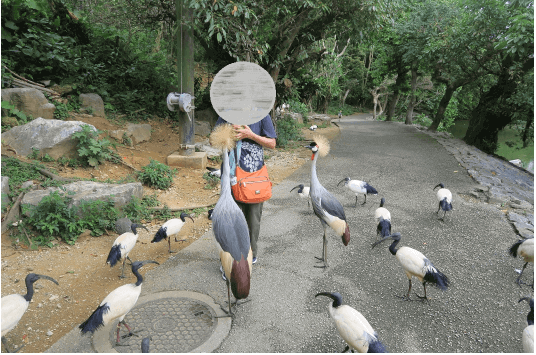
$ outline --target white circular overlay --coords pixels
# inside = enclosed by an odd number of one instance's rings
[[[210,97],[213,107],[220,117],[233,124],[240,125],[249,125],[258,122],[267,115],[274,105],[276,94],[275,85],[272,78],[266,70],[256,64],[248,62],[237,62],[228,65],[219,71],[216,75],[212,83],[210,91]]]

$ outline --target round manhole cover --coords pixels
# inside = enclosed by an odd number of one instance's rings
[[[198,347],[210,338],[217,323],[214,310],[204,302],[188,298],[162,298],[157,300],[144,303],[132,309],[127,315],[124,320],[138,336],[127,337],[119,339],[122,346],[112,346],[117,352],[124,352],[139,353],[141,349],[141,340],[146,337],[150,337],[150,352],[167,353],[186,353]],[[110,340],[113,345],[116,341],[116,327],[110,331]],[[126,328],[121,325],[120,337],[128,334]]]

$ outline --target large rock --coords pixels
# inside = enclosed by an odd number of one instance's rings
[[[7,205],[10,201],[8,194],[10,193],[9,184],[9,177],[5,176],[1,176],[1,206],[2,212],[6,207]]]
[[[142,198],[143,194],[143,188],[140,182],[124,184],[111,184],[89,181],[81,181],[63,185],[66,193],[75,193],[69,196],[72,200],[69,206],[79,206],[82,200],[88,201],[103,200],[110,198],[114,201],[115,207],[121,207],[129,203],[133,197]],[[44,190],[31,191],[25,194],[20,205],[34,206],[38,205],[42,198],[49,195],[53,191],[62,191],[58,188],[54,187],[50,187]]]
[[[145,141],[149,141],[151,137],[151,124],[136,124],[128,123],[126,126],[126,130],[127,136],[131,137],[133,144],[137,144]]]
[[[196,119],[195,124],[195,134],[198,135],[202,136],[206,136],[210,135],[211,131],[211,126],[209,122],[203,121],[197,121]]]
[[[10,102],[12,104],[20,111],[21,111],[27,115],[31,115],[33,118],[40,117],[47,119],[53,119],[54,117],[55,106],[47,100],[40,90],[29,88],[9,88],[1,90],[1,100]],[[2,116],[8,116],[8,109],[2,109]]]
[[[90,108],[94,116],[105,117],[104,104],[102,98],[97,94],[80,94],[79,98],[82,109],[86,109]]]
[[[213,108],[209,108],[204,110],[195,111],[195,120],[198,121],[202,121],[207,122],[212,126],[214,126],[218,118],[218,114],[215,112]]]
[[[73,121],[49,120],[40,117],[24,125],[15,127],[6,132],[1,134],[2,142],[17,151],[18,155],[26,156],[32,153],[32,148],[38,149],[42,155],[48,153],[52,158],[57,159],[62,156],[69,158],[78,158],[77,146],[78,141],[70,136],[76,132],[82,130],[81,126],[87,124],[80,121]],[[96,131],[95,127],[90,125],[92,129]]]

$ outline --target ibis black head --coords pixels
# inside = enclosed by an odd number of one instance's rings
[[[214,210],[215,209],[212,209],[208,210],[208,219],[211,220],[212,220],[212,214]]]
[[[337,186],[341,185],[340,184],[340,183],[345,182],[345,185],[351,180],[350,177],[347,177],[345,178],[338,183]]]
[[[180,217],[183,222],[185,222],[185,218],[189,218],[193,221],[191,222],[194,222],[193,218],[189,215],[183,212],[183,213],[180,214]]]
[[[385,203],[385,198],[382,197],[380,203],[380,207],[383,207]]]
[[[145,337],[147,338],[143,338],[141,345],[141,352],[144,353],[149,353],[150,339],[150,337]]]
[[[342,296],[340,293],[336,292],[331,293],[329,292],[321,292],[317,294],[316,293],[315,298],[318,296],[325,296],[331,298],[333,301],[333,305],[331,305],[335,308],[342,305]]]
[[[372,248],[373,248],[377,245],[389,239],[390,240],[394,240],[399,241],[401,237],[401,233],[400,232],[396,232],[374,243],[373,242]]]
[[[131,229],[134,234],[138,234],[137,233],[136,229],[138,228],[142,228],[146,230],[146,231],[150,231],[143,225],[134,223],[131,225]]]
[[[291,192],[297,188],[299,188],[298,192],[302,192],[304,188],[304,185],[303,184],[299,184],[299,185],[291,189],[290,192]]]
[[[33,273],[31,273],[27,275],[25,280],[26,284],[32,284],[38,280],[41,279],[46,279],[51,281],[59,285],[59,284],[57,281],[50,277],[45,275],[41,275]]]
[[[435,186],[433,190],[434,190],[438,187],[445,188],[445,185],[443,183],[439,183],[439,184]]]
[[[136,261],[132,263],[132,269],[133,273],[139,269],[144,265],[148,263],[153,263],[159,265],[161,265],[157,262],[152,260],[146,260],[144,261]]]

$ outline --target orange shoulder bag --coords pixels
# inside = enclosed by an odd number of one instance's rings
[[[231,187],[235,199],[241,202],[251,204],[263,202],[271,198],[272,194],[272,183],[269,178],[266,164],[264,164],[262,168],[254,172],[247,172],[240,168],[239,163],[240,160],[237,151],[239,148],[235,149],[236,165],[236,184]]]

